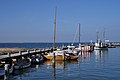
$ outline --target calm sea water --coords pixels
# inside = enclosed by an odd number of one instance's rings
[[[52,47],[53,43],[0,43],[0,48],[45,48]],[[67,46],[72,44],[70,43],[56,43],[56,46],[60,47],[58,46],[64,46],[62,45]],[[78,43],[74,43],[74,45],[78,45]]]
[[[45,48],[52,47],[53,43],[0,43],[0,48]],[[63,45],[66,46],[73,44],[71,43],[56,43],[55,45],[58,47],[63,46]],[[78,43],[74,43],[75,46],[79,44]],[[90,43],[88,42],[83,42],[86,43]]]
[[[56,62],[56,66],[53,66],[53,63],[50,61],[43,62],[43,63],[38,65],[34,65],[26,69],[15,71],[15,74],[9,76],[9,80],[120,80],[120,47],[115,47],[117,48],[111,48],[108,50],[97,50],[90,53],[82,53],[82,55],[78,60],[78,61],[65,62],[61,61]]]

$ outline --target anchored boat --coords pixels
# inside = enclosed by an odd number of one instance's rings
[[[30,59],[23,59],[21,60],[20,60],[14,63],[14,68],[15,70],[19,69],[23,69],[28,67],[31,66],[31,63]]]
[[[94,50],[97,50],[108,49],[108,44],[105,43],[105,30],[103,33],[103,39],[104,37],[103,41],[99,39],[99,35],[98,37],[99,32],[97,32],[97,41],[95,43]]]
[[[100,40],[98,40],[95,44],[94,50],[95,48],[95,50],[108,49],[108,45],[103,42]]]
[[[48,60],[53,60],[53,59],[55,55],[55,60],[59,60],[57,61],[64,60],[76,60],[80,57],[78,56],[77,56],[72,53],[65,53],[65,51],[55,51],[51,53],[47,53],[43,56]]]
[[[39,64],[43,62],[44,60],[44,56],[40,55],[34,56],[36,55],[32,55],[31,58],[31,63],[34,64]]]

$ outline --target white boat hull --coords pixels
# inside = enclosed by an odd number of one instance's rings
[[[107,50],[109,48],[107,47],[94,47],[94,50]]]

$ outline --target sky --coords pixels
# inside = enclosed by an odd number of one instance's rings
[[[54,28],[54,10],[57,5],[56,28],[57,26],[56,32],[57,30],[56,37],[56,42],[77,42],[78,40],[78,35],[76,34],[78,25],[80,23],[81,30],[80,31],[80,37],[81,42],[85,42],[96,41],[96,32],[100,32],[99,36],[102,40],[102,32],[106,32],[105,38],[111,41],[120,41],[120,36],[119,38],[120,30],[120,0],[0,0],[0,43],[12,42],[16,42],[20,43],[25,42],[53,42]]]

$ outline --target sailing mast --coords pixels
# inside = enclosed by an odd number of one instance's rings
[[[56,35],[56,19],[57,7],[55,7],[55,11],[54,22],[54,37],[53,46],[53,50],[55,47]]]
[[[97,33],[97,37],[96,41],[98,42],[99,36],[99,32],[97,30],[96,35]]]
[[[80,24],[78,24],[79,30],[79,46],[80,44]]]
[[[53,52],[55,48],[56,35],[56,12],[57,14],[56,10],[57,12],[57,7],[55,7],[55,11],[54,22],[54,35],[53,48]],[[53,53],[53,57],[52,62],[53,60],[53,65],[55,68],[55,53]]]
[[[56,13],[57,7],[55,7],[55,11],[54,20],[54,35],[53,48],[53,52],[55,48],[56,35]],[[55,66],[56,68],[55,64],[56,58],[55,57],[55,53],[53,53],[53,58],[52,59],[53,65],[52,63],[53,71],[53,79],[55,79],[56,74],[55,73],[56,71]]]
[[[104,27],[103,36],[103,41],[105,44],[105,29]]]

